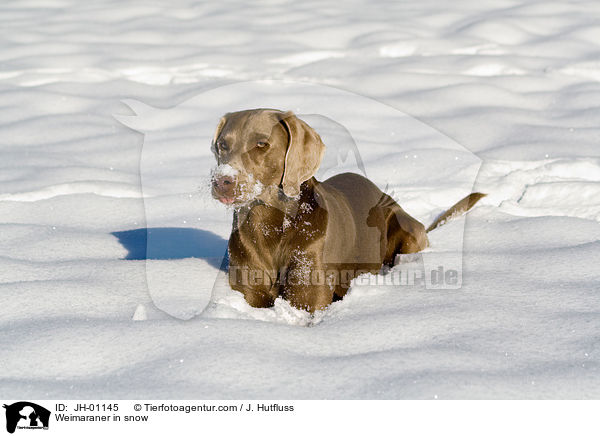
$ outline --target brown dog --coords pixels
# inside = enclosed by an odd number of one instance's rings
[[[451,217],[470,209],[484,194],[475,193],[466,197],[441,216],[426,230],[422,224],[410,216],[392,199],[367,179],[357,174],[343,173],[320,183],[313,177],[320,164],[325,148],[318,134],[292,113],[269,109],[254,109],[226,114],[219,122],[211,147],[219,164],[212,177],[212,196],[225,204],[234,206],[234,221],[229,243],[229,280],[232,288],[242,293],[249,304],[255,307],[271,307],[277,297],[282,296],[294,306],[311,312],[322,309],[346,294],[351,279],[365,272],[378,273],[383,265],[393,266],[395,254],[419,252],[429,245],[426,233]]]

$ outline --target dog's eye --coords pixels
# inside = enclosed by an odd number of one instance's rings
[[[261,148],[265,147],[269,145],[268,142],[264,141],[258,141],[256,145]]]

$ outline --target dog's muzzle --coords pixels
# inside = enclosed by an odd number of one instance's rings
[[[224,175],[214,176],[212,179],[212,193],[213,197],[219,201],[224,204],[233,204],[235,201],[237,182],[236,178],[232,176]]]

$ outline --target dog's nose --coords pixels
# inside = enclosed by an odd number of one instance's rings
[[[212,183],[214,188],[221,190],[223,190],[227,189],[231,187],[231,185],[234,185],[234,181],[233,177],[229,176],[221,176],[219,177],[214,177]]]
[[[231,204],[235,201],[236,193],[236,181],[234,177],[221,175],[223,176],[215,176],[212,181],[212,193],[214,198],[225,204]]]

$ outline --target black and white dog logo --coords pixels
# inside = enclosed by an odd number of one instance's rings
[[[17,402],[10,405],[2,405],[6,410],[6,428],[9,433],[14,433],[17,428],[22,429],[48,429],[51,412],[45,408],[34,403],[22,401],[23,402]]]

